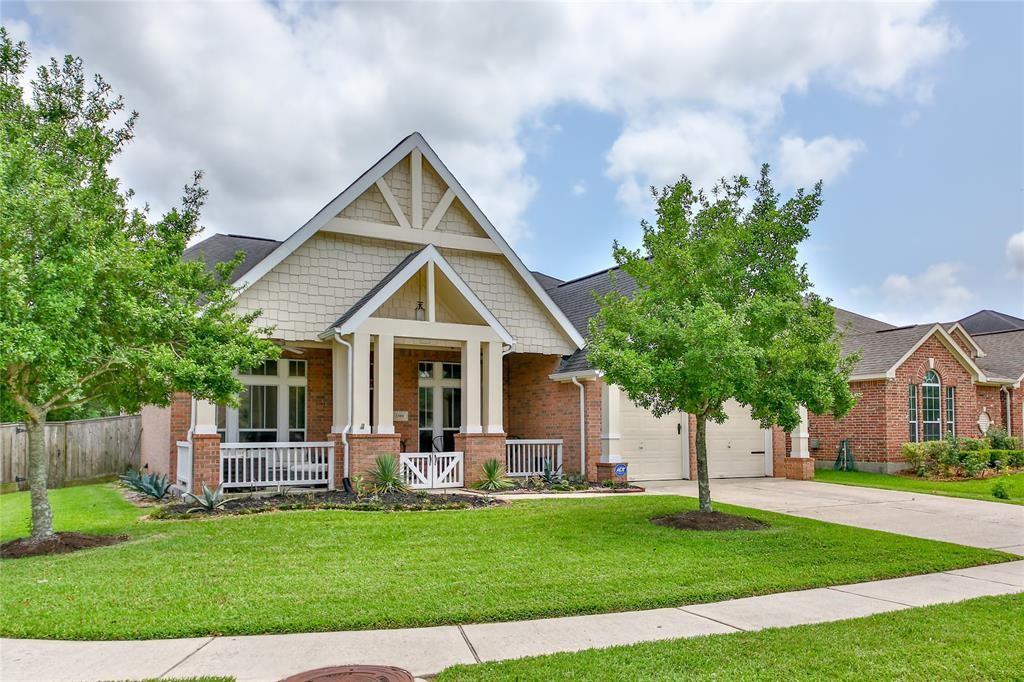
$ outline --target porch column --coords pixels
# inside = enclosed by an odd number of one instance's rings
[[[601,439],[602,445],[601,462],[609,463],[622,461],[621,450],[621,434],[620,427],[621,405],[621,392],[618,387],[607,382],[602,382],[602,430]]]
[[[792,451],[790,456],[796,458],[809,458],[809,451],[808,412],[805,406],[801,405],[797,408],[800,416],[800,423],[796,430],[791,434],[792,446]]]
[[[503,433],[503,404],[502,343],[496,341],[486,342],[483,357],[483,378],[484,382],[483,397],[483,424],[487,433]]]
[[[348,403],[348,349],[340,343],[333,342],[332,350],[332,433],[342,433],[349,420]]]
[[[191,491],[201,491],[204,485],[215,491],[220,484],[221,463],[220,458],[220,438],[217,432],[216,419],[216,405],[210,401],[202,400],[197,400],[195,406],[195,425],[192,438],[192,450],[193,468],[191,482]]]
[[[196,400],[195,407],[195,424],[193,434],[208,435],[213,434],[217,434],[216,415],[216,404],[206,400]]]
[[[394,337],[390,335],[379,334],[374,347],[374,425],[373,432],[377,434],[394,434],[393,401],[394,359]]]
[[[352,351],[353,357],[352,380],[353,384],[352,405],[352,424],[350,429],[352,433],[362,434],[371,433],[369,412],[370,382],[370,335],[365,332],[355,332],[352,336]]]
[[[462,410],[462,433],[477,434],[484,432],[481,425],[481,367],[480,340],[468,340],[462,343],[462,372],[461,376]]]

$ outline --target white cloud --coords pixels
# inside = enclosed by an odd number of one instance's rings
[[[865,145],[858,139],[840,139],[830,136],[821,137],[808,142],[801,137],[788,136],[781,139],[778,152],[779,158],[779,177],[782,182],[790,186],[811,187],[819,180],[830,183],[846,172],[855,156],[863,151]]]
[[[174,202],[194,168],[204,168],[211,193],[205,219],[216,230],[286,236],[409,131],[421,130],[500,230],[515,243],[530,235],[522,215],[538,188],[525,169],[526,154],[547,109],[567,102],[620,116],[624,130],[609,152],[606,172],[619,182],[618,195],[632,206],[646,185],[670,180],[685,171],[703,184],[720,174],[750,171],[760,136],[778,119],[785,96],[818,80],[864,98],[916,97],[936,60],[959,42],[959,35],[927,4],[696,4],[676,5],[305,3],[74,3],[29,4],[36,57],[72,52],[84,57],[87,68],[102,73],[141,115],[135,141],[116,169],[158,211]]]
[[[968,312],[967,308],[974,299],[973,293],[959,280],[963,267],[957,263],[937,263],[916,274],[894,273],[884,279],[877,291],[882,308],[873,316],[897,324],[944,322],[961,318]]]
[[[586,194],[588,190],[586,183],[582,179],[573,184],[571,191],[572,196],[581,196]]]
[[[1024,276],[1024,230],[1011,235],[1006,244],[1006,255],[1010,262],[1010,266],[1011,274],[1015,276]]]

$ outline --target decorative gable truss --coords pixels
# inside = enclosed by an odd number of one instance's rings
[[[437,248],[504,258],[544,313],[576,348],[583,348],[585,341],[577,331],[419,133],[413,133],[382,158],[255,267],[235,282],[239,294],[243,293],[318,232],[434,247],[434,267],[451,269],[451,265],[438,253]]]

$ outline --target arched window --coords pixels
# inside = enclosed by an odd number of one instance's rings
[[[930,370],[925,374],[922,386],[922,428],[923,440],[928,441],[941,439],[941,410],[940,405],[941,383],[939,376],[934,370]]]

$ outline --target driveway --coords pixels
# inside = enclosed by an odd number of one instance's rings
[[[711,481],[712,498],[716,501],[854,526],[971,546],[994,549],[1024,555],[1024,506],[878,489],[775,478],[717,479]],[[696,481],[653,481],[641,483],[651,493],[697,496]]]

